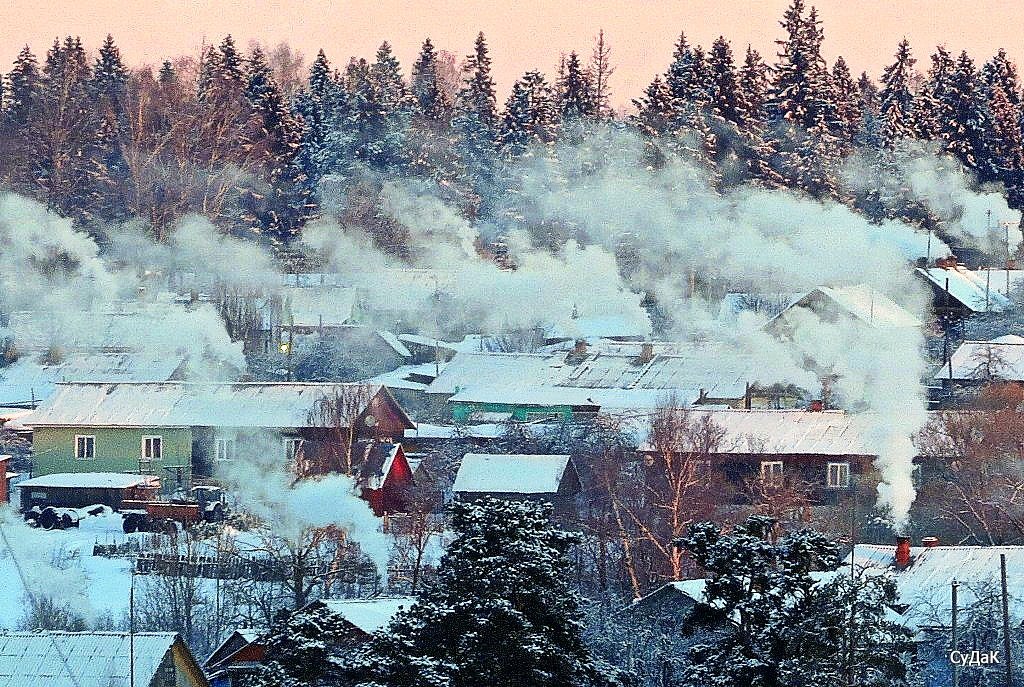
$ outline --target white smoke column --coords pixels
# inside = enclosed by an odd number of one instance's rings
[[[87,620],[94,616],[87,592],[90,587],[90,580],[80,565],[80,561],[72,559],[71,552],[48,545],[42,545],[40,540],[49,534],[27,526],[10,505],[0,507],[0,519],[9,549],[0,540],[0,558],[7,573],[6,584],[13,585],[27,595],[31,595],[38,602],[45,598],[53,600],[56,605],[67,609]],[[28,588],[24,589],[17,573],[19,566]],[[17,618],[6,618],[7,623]]]
[[[243,508],[260,519],[275,536],[279,536],[298,546],[311,529],[333,526],[342,529],[374,563],[386,586],[391,543],[381,530],[381,523],[367,503],[359,497],[354,480],[347,475],[333,474],[296,481],[280,456],[281,435],[268,433],[248,443],[256,448],[233,461],[218,464],[216,476],[232,487]]]

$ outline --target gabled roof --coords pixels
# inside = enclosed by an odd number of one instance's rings
[[[954,268],[933,267],[916,269],[916,273],[926,279],[937,292],[946,292],[948,283],[948,291],[951,298],[973,312],[1002,312],[1013,307],[1012,301],[997,290],[998,276],[1006,273],[994,270],[988,275],[982,271],[971,271],[959,266]]]
[[[113,632],[0,632],[0,684],[22,687],[129,687],[130,660],[129,645],[134,642],[134,669],[136,685],[147,685],[151,683],[165,655],[179,639],[177,634],[172,632],[136,632],[131,640],[128,633]],[[69,669],[74,678],[69,677]]]
[[[950,379],[950,365],[952,365],[952,380],[983,380],[986,376],[1009,381],[1024,381],[1024,337],[1013,335],[1007,335],[988,341],[964,341],[951,356],[950,362],[944,364],[934,376],[935,379]]]
[[[412,423],[386,390],[378,385],[276,382],[244,383],[211,383],[163,382],[159,383],[59,383],[57,393],[23,422],[30,426],[228,427],[293,428],[310,426],[310,414],[322,400],[346,394],[346,389],[359,388],[363,390],[358,397],[362,414],[375,403],[388,403],[412,427]]]
[[[180,355],[120,352],[116,353],[70,353],[61,362],[50,365],[40,363],[35,355],[22,358],[12,365],[0,369],[0,405],[44,400],[55,392],[57,383],[73,381],[118,382],[148,381],[168,381],[186,364],[186,358]]]
[[[284,286],[282,295],[285,302],[285,314],[282,324],[300,327],[331,327],[351,323],[354,319],[358,295],[356,289],[333,286]]]
[[[867,414],[849,414],[842,411],[811,412],[803,410],[690,410],[686,411],[693,422],[705,414],[726,433],[718,445],[718,452],[723,454],[872,456],[876,452],[870,448],[867,433],[871,419]],[[652,447],[649,440],[641,444],[640,450],[651,451]]]
[[[559,487],[568,471],[572,469],[570,455],[478,454],[470,453],[465,455],[457,473],[453,489],[455,493],[478,494],[553,494],[558,492]]]
[[[386,481],[396,460],[404,459],[402,445],[398,443],[383,442],[372,440],[364,440],[357,443],[355,450],[362,453],[362,462],[359,467],[359,481],[362,487],[375,490],[381,489]]]
[[[565,376],[565,353],[548,354],[459,352],[447,365],[438,377],[426,389],[427,393],[451,395],[472,388],[492,388],[512,385],[551,384]]]
[[[865,284],[842,287],[819,286],[794,302],[765,325],[770,328],[780,321],[784,321],[790,311],[799,308],[807,308],[817,311],[827,311],[831,309],[845,314],[867,325],[877,328],[895,328],[920,326],[921,322],[905,309],[883,294]]]
[[[332,612],[340,616],[357,628],[367,634],[371,634],[388,625],[393,617],[401,610],[406,610],[412,606],[415,601],[415,597],[383,597],[371,599],[326,599],[318,601]]]
[[[895,546],[857,544],[852,552],[854,565],[865,569],[887,570],[895,576],[901,603],[910,607],[905,615],[911,616],[917,626],[948,626],[951,610],[951,582],[959,581],[958,604],[962,610],[993,593],[998,594],[1000,582],[1000,556],[1005,555],[1007,560],[1010,615],[1018,625],[1024,617],[1024,577],[1018,573],[1024,569],[1024,546],[956,546],[910,547],[911,563],[903,569],[895,567]]]

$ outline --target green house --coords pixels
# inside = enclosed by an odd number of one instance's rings
[[[545,419],[570,420],[583,414],[594,414],[600,410],[601,404],[593,398],[594,390],[559,387],[534,387],[530,388],[495,388],[473,389],[457,393],[448,400],[453,420],[461,422],[488,417],[526,421]]]
[[[218,463],[244,458],[247,451],[279,451],[283,463],[299,455],[311,459],[335,437],[349,435],[323,423],[324,408],[352,423],[352,439],[399,437],[414,424],[384,388],[378,385],[312,383],[228,383],[150,382],[128,383],[75,382],[58,384],[56,393],[23,421],[33,429],[33,475],[75,472],[128,472],[159,476],[165,493],[190,486],[193,475],[212,476]]]

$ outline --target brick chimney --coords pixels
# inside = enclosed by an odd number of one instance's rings
[[[910,562],[910,537],[903,535],[897,535],[896,540],[895,563],[897,568],[901,569],[907,567]]]
[[[653,343],[645,342],[641,344],[639,356],[636,360],[636,364],[646,364],[652,362],[654,355]]]
[[[812,400],[808,407],[808,411],[813,412],[822,412],[824,408],[823,401],[821,400]]]
[[[588,342],[584,339],[577,339],[574,344],[573,354],[579,356],[586,356],[588,348]]]
[[[939,539],[933,536],[929,536],[922,539],[922,546],[929,548],[934,548],[939,546]]]
[[[0,504],[5,504],[9,502],[9,486],[7,476],[8,464],[12,457],[9,455],[0,455]]]

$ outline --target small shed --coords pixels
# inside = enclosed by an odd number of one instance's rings
[[[254,674],[265,657],[264,631],[250,628],[239,628],[230,634],[202,665],[212,687],[234,687],[247,684]]]
[[[513,500],[533,500],[551,503],[557,513],[571,512],[574,499],[581,489],[581,480],[576,467],[570,455],[492,454],[469,453],[464,456],[456,476],[453,488],[456,499],[467,501],[489,497]]]
[[[362,498],[368,502],[377,516],[404,511],[406,503],[406,493],[413,483],[412,469],[405,455],[402,445],[397,443],[368,440],[357,442],[355,449],[356,459],[360,461],[357,471],[357,476]]]
[[[157,476],[123,473],[96,472],[92,473],[61,473],[46,475],[25,480],[15,485],[20,489],[20,500],[22,511],[34,506],[43,507],[50,506],[76,508],[99,504],[107,505],[116,510],[120,508],[124,500],[153,500],[160,489],[160,480]]]

